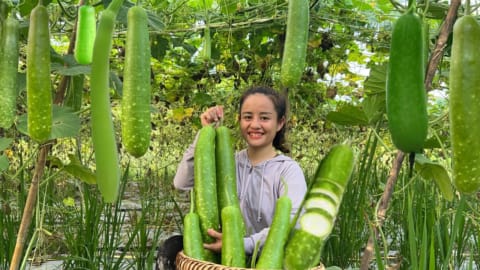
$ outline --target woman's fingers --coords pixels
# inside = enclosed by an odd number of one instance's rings
[[[205,243],[203,244],[204,248],[211,250],[218,253],[219,252],[221,252],[222,246],[222,233],[218,232],[213,229],[208,229],[207,233],[212,237],[216,239],[215,240],[213,243]]]
[[[215,231],[217,230],[212,229],[208,229],[207,232],[209,235],[217,240],[221,240],[222,238],[222,233]]]
[[[203,126],[208,125],[213,123],[218,122],[223,118],[223,106],[216,106],[208,108],[204,113],[201,114],[201,122]]]
[[[223,119],[223,106],[219,105],[221,106],[216,106],[214,107],[216,112],[216,114],[219,119]]]

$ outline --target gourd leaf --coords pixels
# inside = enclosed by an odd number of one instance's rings
[[[0,151],[2,151],[6,149],[13,141],[13,139],[11,138],[0,138]]]
[[[385,64],[381,65],[376,65],[372,67],[371,67],[369,75],[366,79],[364,83],[364,87],[368,92],[369,94],[384,93],[385,93],[386,78],[387,70],[387,66],[388,65]]]
[[[433,180],[446,200],[452,201],[454,196],[451,178],[450,177],[446,169],[441,165],[430,160],[423,155],[419,154],[416,154],[415,159],[415,166],[416,170],[420,175],[423,178],[427,180]]]
[[[364,126],[369,124],[368,118],[367,116],[361,107],[356,106],[349,104],[344,104],[337,108],[337,110],[327,114],[326,118],[330,121],[337,124],[343,125],[347,125],[351,126],[360,125]]]
[[[50,163],[58,167],[71,175],[76,178],[88,184],[96,184],[96,178],[94,173],[89,169],[83,165],[81,163],[78,158],[74,155],[69,155],[70,162],[68,164],[64,164],[59,158],[55,157],[50,157]]]
[[[69,137],[74,137],[78,135],[81,127],[81,122],[79,116],[71,109],[67,107],[62,107],[57,105],[53,105],[52,109],[53,113],[52,122],[52,128],[49,140],[60,138]],[[19,117],[17,127],[18,131],[24,134],[28,135],[27,120],[27,114],[24,114]]]
[[[0,155],[0,172],[5,171],[9,166],[9,161],[7,157],[8,156],[2,155]]]
[[[36,7],[38,3],[38,0],[31,0],[27,1],[20,1],[20,3],[18,6],[19,11],[22,16],[23,17],[28,15],[32,9]],[[53,1],[49,0],[42,0],[42,4],[45,6],[47,6]]]
[[[362,103],[362,107],[364,112],[368,119],[368,122],[373,125],[380,120],[382,116],[386,111],[385,95],[383,94],[376,94],[374,95],[370,95],[366,97],[365,98]]]
[[[73,76],[83,74],[90,74],[92,68],[88,65],[82,65],[66,66],[58,64],[52,64],[52,72],[55,72],[61,75],[68,76]]]

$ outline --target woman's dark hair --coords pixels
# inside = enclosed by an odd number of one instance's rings
[[[284,116],[285,122],[283,126],[276,134],[273,141],[273,146],[278,150],[284,153],[290,153],[290,149],[287,144],[286,135],[286,130],[287,122],[286,124],[287,116],[287,109],[288,105],[286,96],[278,91],[270,87],[266,86],[253,86],[245,91],[240,98],[239,113],[240,116],[243,104],[247,97],[254,94],[262,94],[266,96],[271,100],[273,104],[278,117],[277,116],[277,121],[280,121]]]

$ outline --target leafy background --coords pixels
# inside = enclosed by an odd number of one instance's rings
[[[188,195],[171,189],[171,180],[183,152],[191,142],[200,126],[199,115],[209,105],[224,104],[226,113],[225,124],[234,130],[236,150],[244,147],[236,128],[237,99],[248,86],[265,83],[288,93],[290,104],[289,126],[292,155],[300,163],[308,179],[312,177],[319,161],[334,144],[348,141],[359,155],[358,168],[346,195],[334,236],[326,246],[325,263],[344,267],[357,265],[375,219],[375,210],[396,153],[387,130],[385,112],[385,81],[392,25],[405,8],[408,1],[311,0],[307,64],[300,83],[294,88],[282,89],[279,78],[285,33],[287,2],[282,0],[217,0],[145,0],[138,3],[147,9],[151,42],[152,138],[149,150],[145,156],[135,159],[123,151],[120,134],[120,119],[127,10],[137,2],[125,1],[118,15],[111,58],[110,83],[113,114],[124,177],[123,202],[134,202],[145,213],[151,213],[151,221],[136,212],[128,216],[128,221],[118,218],[116,210],[125,211],[121,202],[112,209],[102,204],[95,187],[93,153],[90,138],[89,66],[77,64],[69,50],[79,2],[71,0],[44,0],[50,15],[52,78],[55,94],[66,101],[66,97],[78,87],[70,83],[65,92],[61,90],[62,79],[85,78],[85,84],[81,85],[82,101],[80,108],[72,110],[67,102],[54,107],[53,146],[48,158],[46,172],[40,183],[40,196],[29,237],[33,249],[26,249],[27,258],[47,258],[65,254],[65,269],[77,267],[84,257],[99,257],[97,264],[84,265],[88,269],[96,269],[117,254],[121,244],[106,236],[101,245],[111,247],[112,253],[105,252],[98,256],[98,235],[85,233],[88,226],[97,226],[100,232],[117,231],[111,224],[122,226],[127,222],[131,227],[129,240],[136,245],[137,268],[142,269],[154,259],[154,247],[164,236],[181,231],[181,217],[188,207]],[[429,138],[423,154],[417,158],[415,176],[410,178],[408,165],[403,167],[384,234],[390,235],[377,246],[382,259],[376,259],[376,266],[382,269],[382,263],[424,269],[425,264],[444,266],[452,263],[446,247],[456,247],[458,253],[478,247],[478,217],[458,214],[451,209],[476,209],[476,199],[462,201],[451,185],[443,186],[432,183],[450,183],[450,165],[448,107],[448,72],[450,43],[449,39],[429,93]],[[0,2],[0,20],[13,11],[21,22],[18,103],[18,115],[14,128],[0,131],[0,165],[2,192],[0,199],[3,211],[0,227],[5,233],[3,254],[12,254],[21,215],[40,146],[29,139],[26,128],[25,51],[29,14],[38,1],[4,1]],[[449,7],[449,1],[417,1],[417,7],[429,28],[426,42],[432,50]],[[458,226],[460,216],[471,230],[474,244],[463,245],[465,237],[442,237]],[[201,58],[206,27],[211,35],[211,59]],[[441,251],[429,256],[440,258],[435,262],[425,262],[424,250],[414,244]],[[90,1],[99,15],[110,1]],[[155,226],[155,238],[147,237],[147,226]],[[101,215],[114,219],[109,225],[100,221]],[[0,260],[6,268],[10,257],[5,255]],[[436,231],[440,237],[428,235],[427,231]],[[465,258],[459,255],[454,263],[461,263]],[[61,215],[66,217],[62,225],[57,222]],[[478,263],[478,252],[471,252],[477,255],[470,261]],[[175,216],[170,223],[165,218],[170,215]],[[429,225],[415,227],[416,222]],[[429,215],[426,209],[434,209]]]

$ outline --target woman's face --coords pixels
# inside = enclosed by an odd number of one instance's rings
[[[245,99],[240,111],[240,129],[243,137],[251,148],[258,148],[271,147],[276,134],[283,126],[284,122],[283,118],[278,122],[278,116],[273,103],[270,98],[265,95],[256,93],[249,96]]]

